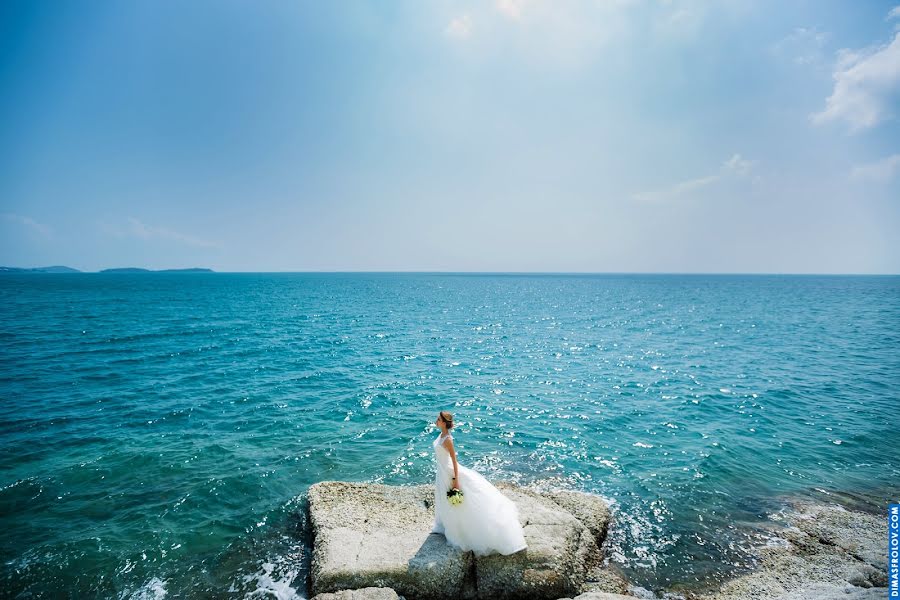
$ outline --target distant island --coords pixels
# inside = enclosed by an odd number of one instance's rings
[[[133,273],[210,273],[215,272],[211,269],[207,268],[160,269],[156,270],[134,267],[125,267],[123,268],[111,268],[98,271],[100,273],[126,274]],[[30,268],[26,268],[8,267],[0,266],[0,273],[83,273],[83,271],[65,266],[54,266]]]
[[[0,266],[0,272],[32,273],[80,273],[80,270],[65,266],[54,266],[31,268],[21,268]]]
[[[172,272],[188,273],[201,272],[208,273],[215,272],[207,268],[194,268],[172,269],[167,269],[153,270],[135,267],[125,267],[123,268],[111,268],[98,271],[101,273],[174,273]]]

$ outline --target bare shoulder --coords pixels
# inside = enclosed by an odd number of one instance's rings
[[[452,448],[453,443],[453,439],[452,435],[449,434],[445,436],[442,443],[447,446],[451,446]]]

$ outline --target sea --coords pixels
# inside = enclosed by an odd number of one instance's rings
[[[648,591],[710,587],[751,569],[791,501],[808,498],[886,515],[887,503],[900,501],[900,276],[422,273],[5,273],[0,282],[0,598],[306,598],[311,551],[305,492],[317,481],[338,480],[401,485],[434,484],[434,419],[441,409],[454,413],[458,460],[492,480],[596,493],[609,500],[614,518],[604,549],[611,565]]]

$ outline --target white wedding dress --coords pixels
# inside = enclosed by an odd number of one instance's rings
[[[458,505],[451,505],[448,501],[446,494],[452,487],[453,468],[452,459],[449,452],[443,445],[444,440],[453,436],[441,434],[433,443],[436,461],[435,496],[435,519],[433,531],[444,535],[448,543],[462,550],[471,550],[477,557],[495,553],[509,555],[527,548],[517,506],[478,472],[458,463],[458,484],[464,495],[463,502]]]

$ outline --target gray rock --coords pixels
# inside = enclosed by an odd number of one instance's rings
[[[501,599],[512,598],[554,598],[580,593],[589,567],[600,559],[600,551],[591,533],[585,525],[557,503],[531,490],[502,481],[496,486],[517,505],[522,522],[528,548],[524,551],[508,556],[494,555],[476,558],[476,579],[479,598]]]
[[[602,558],[595,536],[608,525],[608,511],[588,498],[559,494],[560,502],[532,490],[506,482],[497,482],[497,487],[517,504],[528,548],[514,554],[477,557],[471,552],[462,552],[449,545],[443,535],[430,532],[434,519],[432,485],[404,486],[328,481],[311,485],[308,495],[314,545],[311,569],[311,586],[313,595],[370,587],[388,587],[414,600],[464,599],[552,599],[606,586],[614,590],[622,589],[615,573],[600,569]],[[570,507],[592,523],[594,532],[562,505]]]
[[[813,584],[785,594],[778,596],[778,600],[883,600],[887,598],[887,588],[862,588],[849,585],[844,588],[828,584]]]
[[[585,581],[581,588],[581,593],[594,592],[601,592],[627,595],[629,588],[629,582],[614,566],[598,564],[589,569],[586,575]]]
[[[494,555],[478,557],[450,546],[442,534],[430,533],[434,518],[432,485],[396,486],[331,481],[314,484],[308,493],[314,545],[311,575],[314,600],[395,600],[397,593],[414,600],[538,599],[623,600],[642,596],[612,565],[604,564],[600,546],[605,540],[610,518],[608,506],[601,498],[575,492],[544,492],[501,481],[495,485],[517,505],[529,548],[509,556]],[[884,524],[879,516],[818,503],[797,502],[782,516],[783,526],[773,529],[773,544],[761,549],[758,570],[725,583],[718,591],[688,595],[695,600],[870,600],[887,597],[886,554],[882,551]],[[682,597],[665,593],[664,598]]]
[[[657,600],[657,595],[652,591],[645,588],[641,586],[633,586],[633,585],[628,588],[628,595],[638,598],[642,600]]]
[[[594,591],[593,591],[580,594],[573,599],[559,599],[562,600],[635,600],[635,596],[624,595],[622,594]]]
[[[887,570],[887,556],[884,530],[887,524],[884,517],[856,511],[850,511],[838,505],[823,505],[806,502],[795,503],[796,515],[793,520],[794,525],[820,542],[837,546],[855,558],[883,571]]]
[[[313,597],[312,600],[402,600],[402,597],[397,594],[393,589],[384,587],[368,587],[354,590],[344,590],[336,592],[319,594]]]
[[[311,571],[312,594],[370,587],[389,587],[406,596],[427,599],[476,597],[473,578],[474,558],[471,552],[463,552],[447,544],[443,535],[430,532],[433,521],[433,486],[390,486],[374,484],[327,481],[312,485],[308,491],[310,518],[314,541]]]
[[[592,534],[598,547],[602,546],[606,538],[611,517],[608,503],[600,496],[583,492],[564,490],[546,492],[548,497],[568,511],[585,525]]]
[[[758,571],[726,582],[717,592],[700,596],[701,600],[816,600],[834,598],[858,600],[887,597],[886,557],[877,556],[876,549],[883,540],[885,526],[880,519],[866,513],[850,511],[838,506],[797,502],[784,515],[785,527],[772,531],[776,536],[774,545],[761,549]]]

